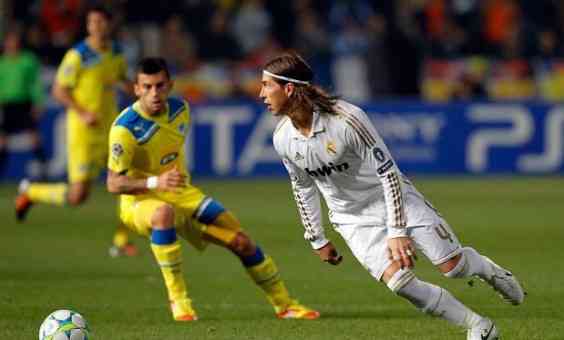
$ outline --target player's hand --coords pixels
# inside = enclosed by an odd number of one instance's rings
[[[326,245],[319,249],[315,250],[315,252],[320,258],[323,261],[333,265],[337,265],[341,263],[343,258],[338,252],[331,242],[330,242],[326,244]]]
[[[80,112],[80,116],[84,123],[87,125],[92,127],[97,125],[98,123],[98,121],[97,114],[93,112],[84,110]]]
[[[187,176],[179,170],[177,166],[162,173],[158,178],[158,184],[157,189],[165,191],[172,191],[178,188],[182,188],[186,186],[186,180]]]
[[[413,268],[415,263],[417,259],[415,248],[410,238],[406,236],[404,237],[399,237],[388,239],[388,243],[390,260],[399,262],[402,269],[405,268]]]

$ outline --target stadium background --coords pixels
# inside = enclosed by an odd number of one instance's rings
[[[202,324],[172,328],[163,299],[158,273],[146,248],[139,260],[112,261],[104,255],[113,224],[113,202],[100,185],[88,205],[75,211],[38,207],[24,227],[12,222],[12,200],[17,179],[38,174],[30,159],[27,135],[11,136],[9,164],[2,175],[0,216],[5,220],[0,265],[0,332],[9,339],[31,339],[44,316],[58,307],[72,307],[84,313],[100,339],[204,338],[217,339],[304,339],[341,338],[440,339],[463,338],[457,329],[424,318],[370,280],[335,234],[331,234],[349,261],[338,270],[327,269],[307,250],[283,169],[269,141],[274,122],[257,99],[261,64],[287,47],[300,51],[314,66],[317,83],[366,109],[402,168],[445,215],[463,239],[517,271],[531,294],[528,303],[519,310],[492,301],[490,291],[465,289],[462,284],[437,280],[478,310],[493,316],[508,339],[563,339],[564,330],[561,310],[563,274],[554,273],[557,258],[561,258],[564,145],[564,3],[556,0],[422,0],[362,1],[161,0],[152,1],[102,1],[116,17],[115,37],[122,43],[130,65],[144,55],[162,55],[169,61],[176,79],[175,92],[193,103],[194,125],[187,147],[195,181],[237,213],[247,228],[276,256],[296,294],[328,316],[321,324],[276,324],[261,296],[245,283],[240,268],[220,250],[210,250],[201,257],[186,256],[187,277],[201,310]],[[43,84],[48,92],[62,54],[82,37],[81,12],[90,0],[13,0],[0,3],[0,29],[22,28],[27,47],[41,59]],[[65,176],[64,114],[61,107],[47,95],[41,129],[49,160],[47,170],[52,181]],[[419,264],[419,273],[436,282],[437,276],[427,264]]]

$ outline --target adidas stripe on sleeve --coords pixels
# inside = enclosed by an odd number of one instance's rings
[[[372,164],[382,184],[386,209],[388,233],[389,238],[405,236],[407,231],[406,228],[407,223],[406,218],[404,201],[401,188],[399,172],[388,150],[383,141],[376,131],[368,117],[363,111],[359,109],[353,110],[341,110],[340,112],[343,116],[347,126],[345,131],[347,139],[353,148],[362,159]]]

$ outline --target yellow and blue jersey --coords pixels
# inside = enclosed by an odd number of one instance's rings
[[[84,40],[67,51],[57,71],[56,78],[57,83],[64,87],[70,88],[73,97],[77,103],[86,110],[96,113],[100,122],[100,126],[108,128],[118,112],[115,88],[117,83],[126,79],[127,69],[126,62],[119,44],[115,42],[106,51],[98,51],[89,46],[87,42]],[[70,122],[80,119],[74,110],[68,110]]]
[[[158,175],[175,166],[182,172],[188,175],[185,162],[185,154],[184,145],[190,121],[190,110],[186,101],[170,97],[167,101],[167,108],[165,112],[157,116],[150,116],[143,111],[138,101],[124,110],[115,121],[110,130],[109,144],[110,150],[108,164],[109,169],[117,173],[127,172],[128,177],[141,178]]]

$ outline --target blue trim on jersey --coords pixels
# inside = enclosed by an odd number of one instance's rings
[[[209,224],[213,222],[218,216],[226,210],[219,202],[210,198],[209,200],[203,200],[202,205],[205,201],[207,204],[203,210],[196,217],[198,221],[204,224]]]
[[[98,53],[89,47],[85,40],[83,40],[83,41],[75,45],[74,48],[80,55],[81,59],[81,64],[84,68],[85,67],[91,66],[99,62],[100,62],[100,57]]]
[[[169,111],[169,115],[168,119],[169,123],[173,121],[183,110],[185,106],[185,105],[184,101],[179,99],[174,98],[170,98],[168,99]]]
[[[160,245],[169,245],[175,242],[177,239],[176,229],[175,228],[171,228],[169,229],[160,230],[156,229],[152,229],[151,236],[151,241],[153,244]]]
[[[260,247],[257,244],[255,254],[245,257],[240,256],[240,259],[245,267],[250,267],[254,266],[263,262],[265,258],[263,253]]]
[[[122,126],[128,129],[133,135],[139,144],[143,144],[149,141],[152,136],[159,130],[159,126],[153,121],[143,118],[138,112],[134,110],[132,106],[130,106],[117,118],[115,125],[118,126]]]

